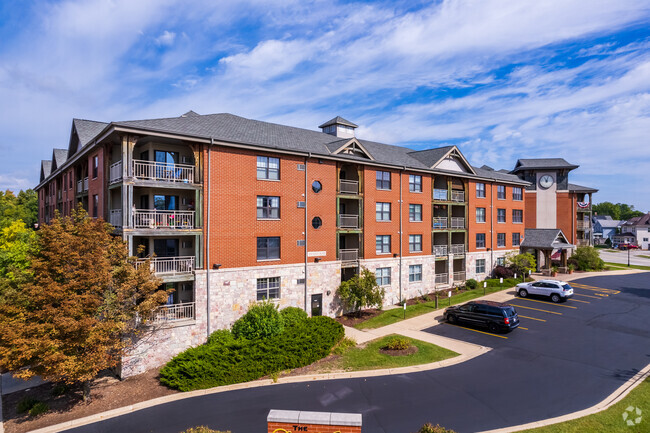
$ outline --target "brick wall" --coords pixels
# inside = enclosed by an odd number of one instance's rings
[[[557,200],[557,228],[561,229],[569,242],[575,244],[577,238],[576,233],[576,222],[577,218],[576,213],[576,204],[577,198],[575,194],[566,192],[559,192],[556,194]]]

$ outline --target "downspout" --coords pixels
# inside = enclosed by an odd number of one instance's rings
[[[204,201],[207,201],[207,214],[205,220],[205,234],[206,256],[205,264],[206,274],[206,295],[207,321],[206,319],[207,336],[209,336],[211,332],[210,319],[210,237],[209,233],[211,200],[210,199],[210,184],[211,162],[211,148],[214,142],[214,138],[211,138],[211,145],[208,149],[208,160],[207,173],[204,191]]]
[[[304,256],[304,310],[309,316],[308,307],[308,241],[308,209],[307,205],[308,199],[308,175],[307,171],[308,161],[311,157],[311,152],[309,152],[307,157],[305,157],[304,196],[305,203],[304,222],[304,237],[305,241]]]
[[[493,240],[494,235],[493,230],[493,221],[494,217],[493,212],[493,189],[494,185],[490,182],[490,260],[491,258],[490,265],[490,276],[492,276],[493,266],[494,266],[493,259],[494,247],[493,249],[494,238]]]
[[[403,203],[402,179],[404,171],[406,170],[405,165],[399,174],[400,178],[399,187],[400,191],[399,208],[399,285],[400,303],[403,299],[402,288],[402,252],[403,244],[402,246],[403,238],[403,225],[402,221]]]

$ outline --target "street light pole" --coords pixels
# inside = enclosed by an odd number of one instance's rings
[[[627,266],[630,267],[630,249],[628,244],[627,252],[628,254],[627,253],[628,257],[628,262]]]

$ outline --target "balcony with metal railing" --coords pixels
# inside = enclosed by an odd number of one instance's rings
[[[187,321],[195,320],[195,302],[189,302],[185,303],[175,304],[161,306],[152,313],[151,324],[160,325],[170,323],[170,322]]]
[[[577,222],[576,226],[577,230],[585,230],[590,228],[590,224],[588,220],[584,220],[582,221],[577,221]]]
[[[463,217],[451,217],[451,228],[454,229],[464,229],[465,227],[465,218]]]
[[[133,214],[133,228],[166,229],[191,229],[195,228],[194,224],[195,218],[195,211],[179,210],[148,210],[136,209]]]
[[[453,278],[455,282],[464,281],[466,277],[466,275],[465,271],[455,271],[453,274]]]
[[[153,273],[160,276],[167,276],[190,275],[193,273],[195,260],[194,256],[179,256],[177,257],[154,257],[150,258],[150,265]],[[137,259],[134,266],[138,267],[147,262],[147,259]]]
[[[448,190],[446,189],[436,189],[434,188],[433,192],[433,196],[434,200],[443,201],[448,201]]]
[[[448,218],[446,217],[433,217],[433,229],[436,230],[446,230],[448,227]]]
[[[83,180],[83,191],[86,192],[88,191],[89,187],[89,182],[88,177],[85,177]]]
[[[438,284],[447,284],[449,283],[448,274],[446,273],[440,273],[435,275],[435,283]]]
[[[122,210],[120,209],[111,209],[109,215],[109,222],[112,226],[117,227],[122,227],[123,223],[122,216]]]
[[[77,182],[77,186],[76,191],[79,195],[80,194],[83,192],[83,182],[82,180],[78,180]]]
[[[590,244],[590,240],[588,239],[577,239],[576,241],[576,245],[579,246],[589,246]]]
[[[340,214],[339,216],[338,227],[348,229],[359,229],[359,215],[345,214]]]
[[[339,179],[339,194],[359,195],[359,183],[358,181],[343,179]]]
[[[456,202],[464,202],[465,200],[465,193],[464,191],[452,190],[451,193],[451,201]]]
[[[133,177],[140,180],[148,180],[170,182],[185,183],[194,184],[194,165],[168,163],[142,160],[133,160],[132,165]]]
[[[434,245],[433,247],[433,251],[435,256],[447,256],[448,252],[448,246],[446,245]]]
[[[109,171],[109,183],[111,184],[119,182],[122,178],[122,162],[121,160],[111,165]]]
[[[339,260],[341,260],[341,267],[354,267],[358,266],[359,254],[359,249],[339,249]]]
[[[450,248],[450,253],[453,254],[464,254],[465,252],[465,245],[463,244],[452,244]]]

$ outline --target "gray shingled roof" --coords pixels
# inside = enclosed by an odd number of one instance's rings
[[[359,126],[339,116],[336,116],[336,117],[324,123],[317,128],[323,128],[327,126],[339,124],[352,127],[352,128],[356,128]]]
[[[650,213],[637,217],[634,217],[628,220],[624,223],[627,226],[629,226],[650,225]]]
[[[445,146],[439,148],[423,150],[419,151],[410,151],[409,155],[423,164],[425,167],[430,168],[438,162],[454,147],[452,146]]]
[[[513,172],[535,169],[574,169],[579,167],[578,165],[574,165],[569,163],[562,158],[539,158],[537,159],[519,159],[516,164]]]
[[[566,237],[560,229],[525,229],[524,239],[521,243],[522,248],[552,249],[567,248],[574,248],[575,246],[566,242]]]
[[[508,172],[500,171],[502,170],[496,171],[492,169],[486,169],[482,167],[473,167],[477,175],[483,177],[499,181],[499,180],[512,182],[513,181],[521,181],[521,179],[517,176]]]
[[[598,189],[583,186],[575,184],[569,183],[568,185],[568,189],[571,193],[572,192],[593,193],[598,192]]]
[[[53,156],[52,160],[53,166],[55,169],[63,165],[67,159],[68,153],[67,149],[53,149]]]
[[[108,125],[108,123],[102,122],[93,121],[81,119],[73,119],[73,123],[78,136],[82,147],[89,143],[93,139]]]
[[[623,222],[624,221],[609,219],[610,220],[604,219],[598,219],[596,223],[600,225],[603,228],[615,228],[622,224]]]
[[[45,179],[46,178],[50,175],[51,171],[51,169],[52,161],[48,160],[42,160],[41,163],[41,180]]]

